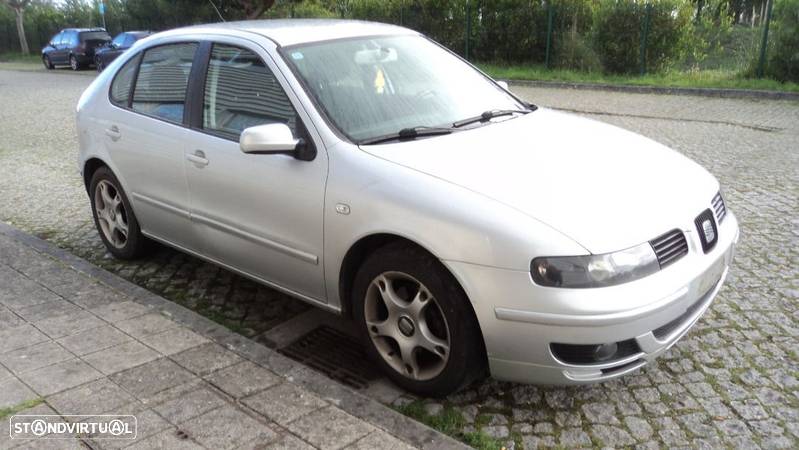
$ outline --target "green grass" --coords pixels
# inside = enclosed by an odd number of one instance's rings
[[[23,63],[30,63],[41,64],[41,55],[37,53],[33,53],[29,55],[24,55],[20,53],[0,53],[0,62]]]
[[[479,450],[499,450],[503,448],[502,442],[489,436],[485,433],[481,431],[477,431],[469,433],[463,433],[462,430],[466,424],[460,412],[451,406],[446,406],[440,414],[433,416],[426,412],[422,401],[417,400],[403,406],[395,407],[397,411],[403,414],[427,425],[436,430],[454,438],[462,441]]]
[[[742,89],[799,92],[799,83],[783,83],[769,79],[755,79],[745,78],[737,72],[726,70],[674,71],[661,74],[654,74],[641,76],[627,75],[610,75],[598,72],[583,72],[571,70],[557,69],[548,70],[541,66],[529,65],[504,65],[485,63],[477,63],[478,67],[494,78],[510,80],[530,80],[619,85],[671,87],[712,88]]]
[[[17,413],[34,407],[44,402],[44,398],[35,398],[37,399],[29,400],[11,407],[4,408],[0,408],[0,419],[4,419]]]

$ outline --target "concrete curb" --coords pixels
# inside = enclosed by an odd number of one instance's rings
[[[701,96],[721,98],[749,99],[786,100],[799,101],[799,93],[793,92],[716,88],[695,88],[617,85],[550,81],[528,80],[506,80],[511,85],[532,87],[557,88],[584,90],[595,90],[617,92],[648,94]]]
[[[156,308],[181,324],[236,353],[263,366],[294,383],[329,401],[348,413],[385,431],[414,446],[425,449],[469,449],[466,445],[408,417],[331,379],[316,371],[230,330],[186,308],[161,297],[64,250],[51,243],[28,234],[0,220],[0,233],[23,243],[93,278],[126,295],[136,302]]]

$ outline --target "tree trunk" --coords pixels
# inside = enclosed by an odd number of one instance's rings
[[[16,21],[16,25],[21,48],[21,52],[25,55],[29,55],[30,53],[25,33],[24,26],[24,10],[21,8],[15,8]]]

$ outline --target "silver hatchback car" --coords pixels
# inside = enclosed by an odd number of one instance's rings
[[[374,23],[330,20],[244,21],[179,29],[144,38],[97,77],[78,102],[77,113],[81,168],[101,239],[116,258],[132,258],[142,254],[153,239],[326,309],[350,316],[359,327],[369,354],[398,385],[424,395],[445,395],[486,374],[505,380],[551,384],[575,384],[609,380],[640,368],[674,344],[707,310],[725,279],[739,234],[735,216],[726,209],[717,180],[699,165],[656,142],[615,127],[528,104],[454,54],[411,29]]]

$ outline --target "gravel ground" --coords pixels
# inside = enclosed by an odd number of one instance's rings
[[[575,388],[550,388],[486,381],[440,402],[404,395],[392,400],[395,405],[421,402],[424,416],[444,416],[454,407],[464,419],[455,422],[463,433],[479,430],[511,447],[530,449],[540,446],[684,447],[799,448],[799,151],[799,103],[614,93],[518,87],[514,90],[537,104],[567,110],[636,131],[675,148],[701,163],[720,179],[729,208],[737,213],[742,229],[742,238],[730,277],[711,309],[688,335],[655,364],[622,379],[595,386]],[[48,240],[172,300],[192,308],[256,340],[276,325],[307,310],[307,306],[215,267],[167,249],[137,263],[120,263],[107,256],[91,223],[88,201],[75,165],[76,143],[72,112],[79,95],[92,79],[86,74],[5,71],[0,69],[0,219]],[[675,174],[654,174],[665,178]]]

